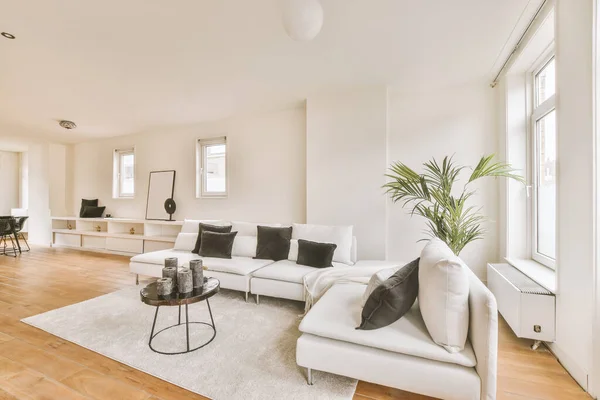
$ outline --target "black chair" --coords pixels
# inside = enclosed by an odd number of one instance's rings
[[[24,216],[20,217],[15,217],[14,220],[14,233],[16,237],[16,240],[22,239],[25,243],[27,247],[27,250],[22,250],[25,251],[30,251],[30,247],[22,231],[24,225],[28,218],[28,216]]]
[[[11,255],[17,258],[17,253],[18,249],[13,238],[13,233],[14,231],[13,227],[13,223],[11,219],[0,218],[0,244],[3,244],[3,246],[0,250],[0,254],[7,255]],[[11,240],[12,250],[8,245],[7,238]]]

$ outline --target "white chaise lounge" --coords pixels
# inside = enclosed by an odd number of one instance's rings
[[[408,314],[389,326],[375,330],[366,331],[354,329],[360,324],[361,300],[366,287],[358,284],[336,284],[313,306],[300,324],[301,336],[297,342],[297,364],[308,369],[308,382],[312,385],[312,370],[323,371],[443,399],[460,400],[494,400],[496,395],[497,341],[497,308],[495,298],[483,283],[469,270],[469,300],[470,316],[468,340],[464,350],[458,353],[450,353],[434,342],[429,334],[416,303]]]

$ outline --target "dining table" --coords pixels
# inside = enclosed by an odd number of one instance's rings
[[[17,233],[15,228],[16,224],[16,217],[14,216],[0,216],[0,219],[6,219],[10,220],[10,225],[19,253],[22,253],[21,247],[19,241]]]

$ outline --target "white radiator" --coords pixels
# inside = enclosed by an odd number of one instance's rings
[[[488,264],[487,273],[488,287],[497,299],[498,310],[518,337],[532,339],[538,341],[551,342],[555,341],[555,295],[509,264]]]

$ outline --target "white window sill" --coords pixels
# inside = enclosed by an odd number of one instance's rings
[[[556,271],[541,264],[533,260],[523,259],[511,259],[507,258],[506,261],[542,286],[554,294],[556,293]]]

